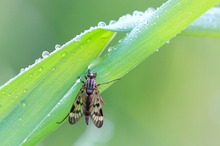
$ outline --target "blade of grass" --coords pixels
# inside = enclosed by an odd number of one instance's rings
[[[18,144],[32,145],[45,135],[57,127],[56,123],[59,112],[60,113],[64,114],[64,105],[70,106],[69,100],[71,103],[73,98],[68,98],[76,94],[73,90],[79,88],[76,82],[76,75],[82,74],[82,73],[86,68],[88,63],[97,56],[100,52],[93,56],[91,48],[96,47],[98,41],[104,47],[111,37],[113,33],[107,32],[100,30],[104,35],[97,33],[97,35],[101,35],[102,40],[97,36],[90,35],[83,41],[84,43],[79,43],[82,48],[87,48],[88,50],[82,49],[72,53],[59,51],[59,53],[53,53],[62,56],[56,67],[56,64],[51,66],[48,64],[53,64],[57,59],[51,56],[33,67],[8,84],[1,88],[0,93],[1,98],[4,102],[1,107],[4,109],[1,114],[1,125],[0,129],[1,133],[1,141],[5,144],[20,145]],[[98,80],[99,83],[120,77],[124,75],[149,56],[169,40],[177,34],[201,15],[210,8],[216,4],[219,0],[204,0],[202,3],[197,0],[170,0],[159,8],[150,18],[133,29],[130,34],[117,45],[108,54],[101,58],[96,60],[91,66],[93,70],[99,73]],[[109,85],[101,86],[101,92],[109,86]],[[38,75],[45,72],[44,76]],[[11,105],[14,101],[17,104]],[[30,84],[35,80],[36,80],[34,84]],[[19,100],[14,100],[18,97],[19,95]],[[38,76],[34,80],[34,76]],[[16,82],[16,86],[12,83]],[[88,45],[92,42],[93,45]],[[8,102],[10,104],[5,106]],[[8,96],[6,100],[4,99]],[[66,109],[70,107],[65,107]]]
[[[216,7],[214,7],[209,10],[200,17],[193,22],[188,26],[187,26],[185,30],[184,30],[178,35],[185,36],[192,36],[211,37],[220,37],[220,8]],[[155,9],[151,8],[150,8],[144,12],[136,11],[134,11],[132,15],[126,15],[121,17],[118,21],[111,25],[106,26],[106,29],[114,31],[129,32],[141,23],[143,23],[143,21],[147,21],[148,23],[148,20],[155,11]]]
[[[218,0],[206,0],[201,3],[197,0],[170,0],[165,3],[159,8],[148,18],[148,17],[137,26],[122,40],[115,46],[111,50],[107,55],[93,62],[91,65],[95,71],[99,72],[99,77],[97,82],[102,82],[118,78],[124,75],[140,63],[159,49],[163,45],[183,30],[189,25],[203,14],[209,9],[219,2]],[[101,92],[102,91],[110,86],[108,85],[100,87]]]
[[[87,68],[89,63],[101,53],[103,49],[113,37],[115,33],[101,29],[94,29],[94,30],[86,33],[80,37],[77,37],[80,41],[73,40],[63,46],[60,50],[56,51],[38,63],[28,69],[24,69],[24,71],[8,83],[1,87],[0,92],[0,117],[1,121],[0,128],[0,137],[1,145],[33,145],[39,139],[40,139],[50,131],[58,126],[54,120],[58,120],[57,114],[50,116],[50,112],[56,105],[62,97],[75,95],[79,86],[76,81],[78,76],[82,74]],[[53,124],[48,124],[48,121],[55,123]],[[73,85],[75,86],[70,92],[70,90]]]

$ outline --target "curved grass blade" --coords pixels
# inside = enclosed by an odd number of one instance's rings
[[[98,28],[86,33],[76,39],[80,39],[80,41],[73,40],[62,46],[62,48],[52,53],[41,61],[35,64],[4,85],[0,90],[0,137],[1,145],[32,145],[34,144],[57,126],[56,122],[64,115],[64,109],[69,110],[68,106],[62,107],[64,108],[57,111],[63,115],[57,116],[57,113],[51,113],[58,102],[64,97],[68,97],[72,96],[72,98],[64,98],[73,100],[74,96],[76,93],[75,89],[78,89],[77,79],[79,75],[86,71],[89,63],[99,55],[114,35],[115,33]]]
[[[191,36],[210,37],[220,37],[220,8],[216,7],[214,7],[209,10],[200,17],[190,24],[186,29],[182,31],[179,35],[184,36]],[[155,13],[156,10],[152,8],[148,8],[145,12],[138,11],[134,11],[132,15],[127,15],[123,16],[117,21],[114,24],[106,26],[106,29],[114,31],[127,32],[129,32],[141,23],[146,22],[147,24],[152,14]]]

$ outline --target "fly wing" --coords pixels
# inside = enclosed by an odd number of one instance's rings
[[[80,119],[83,115],[83,96],[85,96],[85,89],[86,88],[82,87],[79,92],[75,100],[69,113],[69,122],[70,124],[74,124],[80,120]]]
[[[97,128],[101,128],[103,124],[104,120],[104,118],[102,108],[102,104],[104,104],[104,102],[102,98],[99,93],[98,89],[96,87],[94,95],[94,99],[93,108],[91,114],[91,118],[93,122]]]

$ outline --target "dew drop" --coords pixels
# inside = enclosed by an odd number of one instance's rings
[[[63,57],[67,56],[66,55],[65,51],[64,54],[63,52],[61,56]]]
[[[158,52],[160,50],[158,49],[155,51]]]
[[[113,47],[114,52],[116,49],[117,51],[117,47]]]
[[[91,40],[91,38],[88,38],[86,41],[88,44]]]
[[[19,121],[22,121],[22,116],[20,116],[18,117]]]
[[[29,77],[33,77],[33,76],[32,72],[29,76]]]
[[[50,53],[47,51],[43,51],[42,54],[43,59],[44,58],[48,57]]]
[[[143,16],[144,13],[140,11],[134,11],[133,14],[133,16]]]
[[[39,58],[35,60],[35,63],[37,63],[41,61],[43,59]]]
[[[26,101],[24,100],[22,101],[20,102],[22,103],[20,103],[22,107],[26,107],[27,105]]]
[[[78,35],[75,37],[75,41],[78,41],[78,43],[81,39],[81,35]]]
[[[39,70],[40,73],[43,69],[43,67],[40,67]]]
[[[58,51],[61,47],[61,45],[57,44],[55,46],[56,51],[57,49]]]
[[[112,20],[109,22],[109,25],[112,25],[116,23],[118,21]]]
[[[21,73],[25,71],[25,68],[21,68],[20,70],[20,74]]]
[[[108,48],[108,52],[111,52],[112,50],[112,48]]]
[[[53,66],[52,71],[55,71],[56,69],[56,67],[54,67]]]
[[[89,29],[91,30],[95,28],[93,27],[92,25]]]
[[[23,91],[23,92],[27,92],[27,91],[26,87]]]
[[[148,13],[152,13],[155,12],[155,8],[151,7],[150,7],[144,12]]]
[[[106,25],[106,23],[101,21],[101,22],[98,23],[98,26],[101,27],[105,27]]]

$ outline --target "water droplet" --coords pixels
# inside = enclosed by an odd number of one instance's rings
[[[151,7],[150,7],[144,12],[149,13],[155,12],[155,8]]]
[[[95,28],[93,27],[92,25],[89,29],[91,30]]]
[[[169,44],[170,42],[170,40],[169,40],[165,43]]]
[[[106,25],[106,23],[101,21],[101,22],[98,23],[98,26],[101,27],[105,27]]]
[[[43,67],[40,67],[39,70],[40,73],[43,69]]]
[[[75,41],[78,41],[78,43],[81,39],[81,35],[78,35],[75,37]]]
[[[26,101],[24,100],[20,102],[20,103],[22,107],[26,107],[27,105]]]
[[[160,50],[158,49],[155,51],[158,52]]]
[[[29,76],[29,77],[33,77],[33,73],[32,72]]]
[[[39,58],[35,60],[35,63],[37,63],[41,61],[43,59]]]
[[[56,51],[57,49],[58,51],[61,47],[61,45],[57,44],[55,46]]]
[[[133,14],[133,16],[143,16],[144,13],[140,11],[134,11]]]
[[[53,66],[52,71],[56,70],[56,67],[54,67]]]
[[[23,92],[27,92],[27,91],[26,87],[23,91]]]
[[[48,57],[50,53],[47,51],[43,51],[42,54],[43,59],[44,58]]]
[[[112,25],[116,23],[118,21],[112,20],[109,22],[109,25]]]
[[[61,56],[63,57],[67,56],[66,55],[65,51],[64,54],[63,52]]]
[[[112,48],[108,48],[108,52],[111,52],[112,50]]]
[[[91,40],[91,38],[88,38],[86,41],[88,44]]]
[[[20,116],[18,117],[19,121],[22,121],[22,116]]]
[[[25,68],[21,68],[20,70],[20,74],[21,73],[25,71]]]

